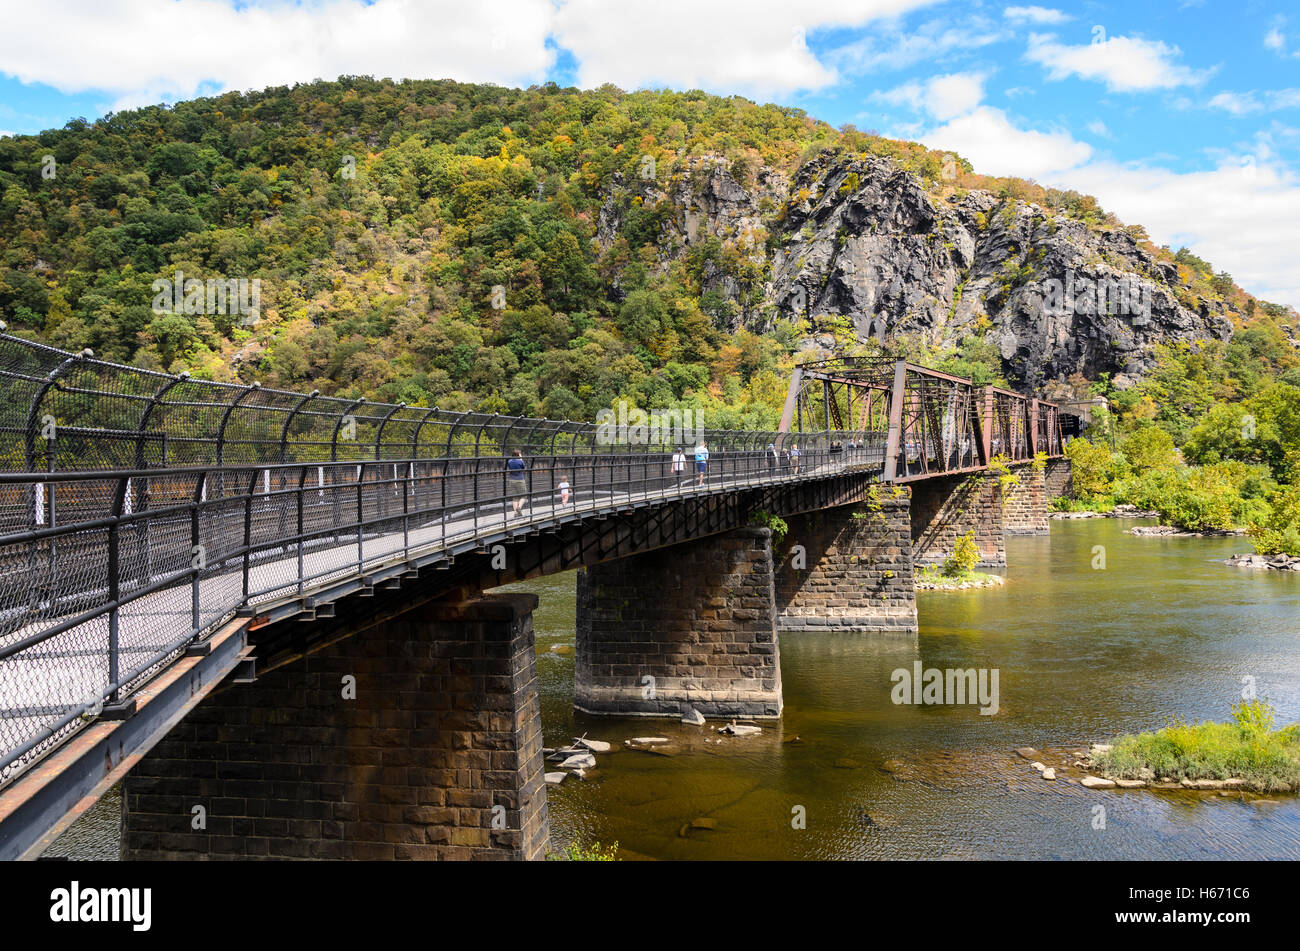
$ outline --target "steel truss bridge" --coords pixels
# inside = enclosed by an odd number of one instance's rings
[[[55,349],[0,332],[0,811],[0,856],[33,854],[31,840],[5,833],[16,809],[35,810],[51,828],[69,809],[69,793],[51,780],[74,767],[105,774],[126,769],[220,680],[250,663],[248,640],[225,636],[237,626],[330,617],[343,597],[373,594],[488,545],[696,496],[851,475],[874,481],[903,482],[986,469],[998,456],[1012,462],[1061,453],[1060,425],[1055,405],[906,363],[842,359],[805,363],[794,371],[779,431],[615,431],[594,424],[378,403],[154,372]],[[507,463],[517,450],[525,461],[522,480],[512,479]],[[697,471],[694,442],[708,446],[707,467]],[[95,739],[101,723],[124,728],[109,738]]]

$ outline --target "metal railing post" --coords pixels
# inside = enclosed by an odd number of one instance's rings
[[[107,572],[109,609],[108,628],[108,682],[111,688],[109,703],[117,703],[120,699],[120,647],[119,643],[120,625],[120,524],[129,478],[121,477],[117,481],[112,510],[112,521],[108,528]]]

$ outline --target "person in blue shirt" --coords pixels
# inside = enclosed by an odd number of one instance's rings
[[[527,498],[527,486],[526,463],[520,450],[514,450],[514,456],[507,461],[507,480],[508,494],[512,501],[513,514],[517,516],[521,514],[523,506]]]
[[[706,474],[709,452],[704,441],[701,439],[695,450],[695,459],[698,475],[697,484],[702,485]]]

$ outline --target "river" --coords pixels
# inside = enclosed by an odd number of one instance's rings
[[[1013,749],[1030,745],[1065,763],[1069,753],[1123,732],[1159,728],[1171,718],[1224,720],[1250,676],[1259,695],[1273,701],[1280,724],[1300,720],[1300,573],[1242,570],[1215,562],[1249,546],[1240,538],[1138,538],[1123,533],[1132,520],[1053,521],[1050,537],[1007,538],[1007,585],[993,589],[918,592],[919,636],[912,638],[843,634],[790,634],[780,641],[785,708],[782,720],[764,723],[761,736],[716,740],[715,723],[699,728],[659,720],[594,718],[573,712],[574,574],[511,586],[541,596],[535,622],[546,745],[559,746],[580,733],[615,744],[585,780],[570,780],[548,791],[553,849],[570,841],[618,843],[623,859],[1300,859],[1300,797],[1139,790],[1090,791],[1064,781],[1044,782]],[[908,705],[891,702],[892,672],[918,661],[926,668],[986,668],[999,673],[999,711],[986,717],[973,705]],[[108,796],[46,853],[86,858],[115,856],[118,800]],[[623,739],[648,733],[672,738],[679,755],[660,756],[621,748]],[[1104,547],[1105,568],[1096,568],[1097,546]]]

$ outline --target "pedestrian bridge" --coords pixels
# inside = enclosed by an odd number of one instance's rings
[[[701,679],[679,675],[680,689],[643,710],[628,691],[652,656],[631,662],[617,641],[628,612],[602,629],[600,576],[630,592],[637,572],[672,572],[699,555],[697,578],[711,577],[719,538],[760,567],[750,580],[777,593],[758,622],[776,630],[807,630],[834,616],[843,628],[916,630],[910,591],[897,596],[898,616],[849,614],[817,601],[815,573],[782,579],[765,519],[808,517],[806,540],[827,533],[817,514],[865,504],[906,537],[908,589],[912,561],[940,556],[960,528],[976,529],[989,514],[962,500],[990,467],[1042,468],[1062,454],[1056,406],[900,361],[824,360],[796,368],[778,431],[644,429],[396,405],[157,373],[49,348],[0,332],[0,558],[0,857],[34,856],[113,783],[165,761],[149,750],[189,725],[225,748],[200,715],[245,690],[273,694],[254,681],[308,664],[357,631],[395,630],[423,610],[423,630],[474,630],[480,648],[494,624],[528,648],[512,651],[500,675],[519,679],[532,669],[529,606],[481,594],[508,581],[584,566],[576,704],[591,712],[672,715],[689,698],[743,715],[779,715],[779,676],[737,686],[751,667]],[[511,837],[470,833],[427,843],[442,858],[499,848],[530,857],[544,840],[544,789],[526,810],[520,790],[537,784],[521,747],[508,765],[489,764],[511,799]],[[299,833],[255,835],[254,810],[223,827],[230,841],[323,841],[320,857],[401,857],[383,849],[334,851],[319,817]],[[469,688],[445,670],[437,687],[426,677],[410,694],[460,695],[459,706],[486,708],[483,682]],[[213,848],[146,829],[131,853],[168,855]],[[998,565],[1003,524],[980,533],[982,557]],[[725,603],[710,616],[685,618],[687,625],[727,627]],[[267,844],[237,854],[296,854]],[[644,641],[667,622],[647,613]],[[514,698],[512,724],[536,696]],[[387,659],[404,670],[415,665],[400,651]],[[879,485],[899,486],[882,506]],[[512,472],[506,462],[518,452],[525,468]],[[696,465],[697,442],[707,448],[707,463]],[[304,748],[334,743],[323,733]],[[663,591],[633,600],[661,603]]]

